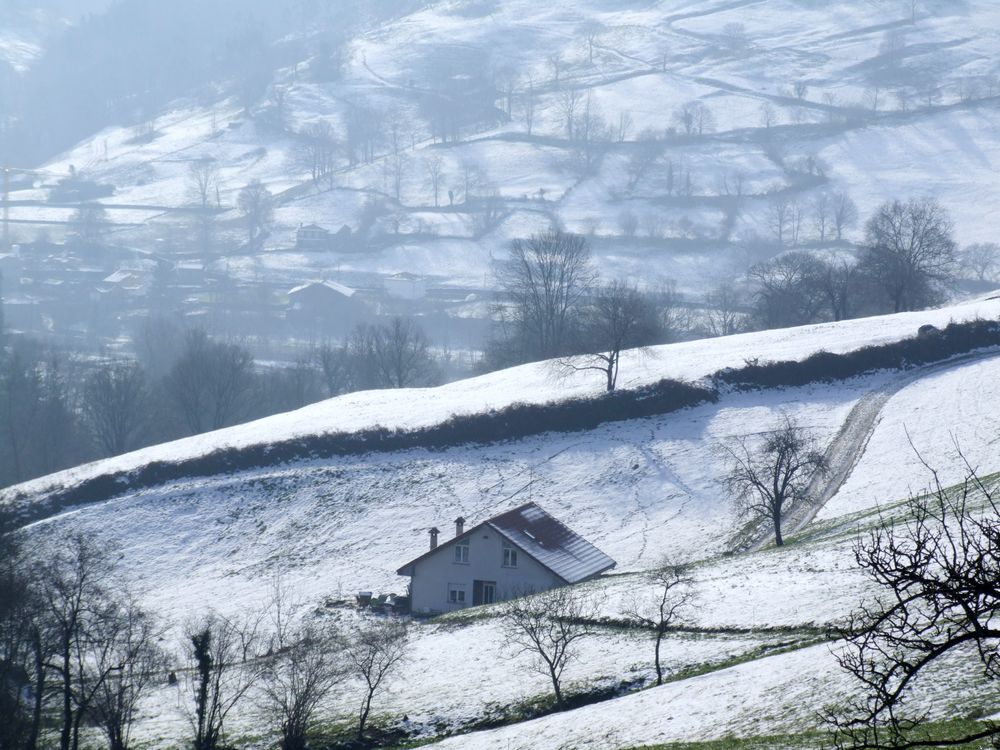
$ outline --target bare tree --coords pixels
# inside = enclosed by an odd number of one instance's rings
[[[723,283],[707,294],[705,301],[707,325],[711,336],[728,336],[743,331],[746,326],[746,314],[742,312],[745,302],[744,298],[731,283]]]
[[[855,544],[855,560],[881,594],[854,611],[848,624],[835,632],[846,644],[837,657],[840,664],[856,681],[862,694],[826,716],[835,730],[834,746],[850,750],[941,747],[985,747],[983,741],[1000,739],[1000,726],[990,720],[977,727],[955,727],[944,736],[929,739],[922,725],[927,719],[910,708],[908,700],[944,661],[957,679],[978,680],[992,682],[1000,678],[998,655],[1000,603],[997,556],[1000,545],[1000,510],[994,485],[981,479],[966,462],[967,476],[956,488],[944,488],[933,469],[932,493],[911,499],[902,518],[881,517],[874,530]]]
[[[333,187],[336,145],[332,127],[328,121],[319,121],[308,126],[304,132],[303,153],[303,160],[315,184],[319,184],[325,177],[328,181],[329,187]]]
[[[564,354],[571,341],[572,316],[594,278],[587,241],[582,236],[552,231],[525,239],[517,239],[512,242],[508,260],[497,267],[498,282],[510,302],[509,314],[515,340],[522,357],[529,359],[541,359]]]
[[[273,215],[273,200],[270,192],[259,180],[254,179],[239,192],[237,200],[238,207],[243,216],[247,226],[248,238],[248,243],[252,244],[266,234],[271,223]]]
[[[84,417],[102,449],[108,455],[118,455],[127,451],[146,423],[149,394],[144,369],[137,362],[119,362],[102,367],[87,377],[83,384],[81,405]]]
[[[212,341],[203,330],[187,332],[183,352],[166,377],[166,387],[192,435],[230,425],[247,408],[246,397],[253,383],[252,357],[247,350],[236,344]]]
[[[813,225],[820,240],[825,242],[832,222],[832,197],[826,192],[821,192],[811,201],[811,206],[813,218]]]
[[[739,438],[734,445],[724,447],[732,462],[731,470],[725,480],[725,486],[732,495],[737,509],[743,517],[756,521],[769,521],[773,527],[776,546],[783,546],[782,527],[783,513],[791,506],[807,501],[805,490],[812,475],[826,470],[826,458],[814,448],[810,438],[787,416],[781,427],[767,435],[759,445],[752,445],[747,438]]]
[[[442,158],[438,155],[434,155],[424,161],[433,192],[435,208],[439,206],[439,194],[444,177],[443,164]]]
[[[531,659],[531,668],[549,678],[552,684],[556,705],[561,709],[564,705],[562,679],[565,668],[579,657],[579,641],[597,634],[593,623],[599,611],[598,604],[571,587],[564,586],[539,594],[511,599],[503,604],[500,617],[507,648],[514,655],[527,654]]]
[[[610,137],[610,130],[591,94],[588,91],[583,108],[577,120],[574,130],[574,136],[578,145],[577,152],[579,160],[582,164],[582,171],[585,175],[591,170],[603,147]]]
[[[831,215],[836,235],[837,241],[842,240],[844,231],[855,226],[858,220],[858,210],[853,200],[845,192],[837,193],[832,196],[832,211]]]
[[[994,277],[1000,260],[1000,245],[990,242],[967,245],[961,252],[961,265],[973,274],[975,278],[981,281]]]
[[[344,641],[343,650],[348,674],[363,683],[363,698],[360,706],[357,737],[364,741],[364,735],[374,699],[394,672],[407,656],[408,631],[403,623],[391,621],[377,621],[373,620],[356,627]]]
[[[634,123],[631,113],[624,111],[619,114],[618,123],[616,134],[616,141],[619,143],[624,143],[633,127]]]
[[[422,329],[410,318],[396,316],[385,326],[379,326],[374,329],[374,353],[375,361],[383,387],[392,388],[401,388],[429,384],[434,380],[433,362],[428,350],[428,341]]]
[[[795,97],[800,100],[805,99],[808,89],[808,83],[803,80],[798,80],[793,85],[793,89]]]
[[[826,301],[832,318],[836,321],[846,320],[850,317],[859,285],[860,270],[856,264],[846,259],[820,261],[821,265],[817,267],[818,275],[816,279],[817,288]]]
[[[822,308],[822,298],[816,285],[823,272],[822,263],[812,255],[802,251],[785,253],[765,262],[754,265],[748,272],[748,277],[756,286],[754,293],[755,311],[761,325],[766,329],[806,324],[814,321]]]
[[[791,237],[796,210],[795,201],[778,192],[770,198],[767,211],[767,222],[778,245],[783,247]]]
[[[91,710],[107,739],[109,750],[131,750],[131,733],[137,718],[141,699],[148,694],[166,667],[166,655],[157,644],[162,635],[162,630],[150,614],[143,610],[130,592],[118,594],[99,620],[94,639],[95,647],[88,666],[94,688]]]
[[[573,371],[593,371],[602,373],[608,393],[616,388],[621,354],[624,349],[643,347],[655,342],[660,334],[660,329],[655,308],[651,301],[633,286],[621,281],[615,281],[596,290],[589,304],[585,306],[582,315],[583,320],[579,337],[579,347],[586,354],[560,359],[557,364],[560,368]]]
[[[938,298],[940,287],[949,281],[955,269],[955,243],[953,239],[953,226],[947,212],[935,199],[912,199],[905,203],[898,201],[886,202],[880,206],[866,224],[865,231],[866,246],[860,262],[863,268],[887,296],[894,312],[917,309],[933,302]]]
[[[54,642],[53,657],[47,669],[56,677],[59,702],[59,750],[78,750],[80,724],[91,710],[93,698],[109,675],[107,663],[99,674],[89,671],[91,648],[96,645],[95,630],[108,614],[113,568],[105,548],[93,538],[78,534],[61,541],[53,555],[40,565],[38,574],[46,626]]]
[[[344,678],[344,668],[340,660],[340,644],[338,635],[329,628],[313,626],[301,626],[289,634],[279,651],[270,658],[262,671],[259,705],[268,721],[278,725],[280,735],[279,750],[306,750],[308,734],[315,727],[318,708]]]
[[[561,52],[557,50],[548,55],[547,59],[547,63],[553,77],[553,85],[558,89],[561,84],[561,75],[566,66],[566,64]]]
[[[763,101],[760,106],[760,119],[761,127],[768,129],[777,124],[778,120],[778,115],[773,105],[768,101]]]
[[[571,141],[574,137],[574,130],[577,120],[577,110],[583,98],[581,91],[575,88],[571,88],[562,91],[557,100],[557,106],[563,120],[566,134],[566,137]]]
[[[634,238],[639,226],[639,218],[633,211],[625,210],[618,215],[618,224],[624,236],[630,239]]]
[[[219,167],[215,160],[210,158],[202,158],[190,163],[188,173],[189,190],[201,209],[208,211],[215,196],[220,179]]]
[[[662,641],[671,628],[675,626],[685,610],[689,608],[694,598],[694,581],[684,567],[668,564],[647,574],[645,582],[652,590],[644,596],[637,595],[623,613],[630,622],[640,627],[651,629],[654,634],[654,663],[657,685],[663,684],[663,667],[661,661],[661,653]]]
[[[405,153],[401,152],[397,152],[387,157],[385,164],[387,165],[392,182],[392,188],[394,197],[397,203],[400,203],[402,198],[402,183],[409,165],[409,159]]]
[[[676,124],[684,130],[685,134],[689,135],[696,134],[700,135],[715,131],[715,118],[710,109],[702,101],[693,101],[684,105],[674,113],[673,119]]]
[[[219,750],[226,720],[235,707],[241,702],[258,681],[264,664],[261,659],[263,642],[259,631],[262,617],[253,614],[239,620],[226,618],[216,614],[209,614],[196,623],[189,624],[186,633],[192,665],[191,675],[194,705],[189,707],[189,719],[193,730],[193,750]]]
[[[523,114],[525,123],[525,128],[527,135],[531,136],[534,124],[536,103],[534,87],[532,78],[528,75],[528,80],[525,88],[521,96]]]

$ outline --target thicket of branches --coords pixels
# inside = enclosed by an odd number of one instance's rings
[[[842,668],[853,677],[859,695],[845,706],[830,710],[827,717],[835,732],[836,747],[854,750],[961,746],[990,739],[1000,741],[1000,724],[986,720],[980,727],[944,737],[931,737],[926,730],[927,715],[913,705],[913,697],[943,666],[952,681],[1000,679],[1000,522],[1000,509],[994,484],[983,480],[967,463],[967,477],[955,488],[944,488],[934,471],[931,492],[911,499],[902,518],[883,517],[871,532],[855,544],[855,560],[881,594],[858,607],[847,624],[834,633],[846,643],[837,658]]]
[[[226,729],[235,713],[257,716],[260,730],[275,737],[280,750],[305,750],[326,715],[324,702],[336,691],[360,702],[361,710],[353,736],[363,741],[372,709],[407,656],[405,624],[368,617],[346,630],[283,599],[277,585],[272,599],[230,618],[211,611],[190,620],[185,627],[181,651],[165,651],[165,622],[142,605],[113,554],[114,541],[81,534],[57,534],[46,540],[15,528],[8,514],[0,514],[0,750],[78,750],[102,742],[108,750],[134,750],[133,734],[144,699],[179,678],[185,685],[183,709],[189,720],[189,745],[196,750],[222,750],[233,742]]]
[[[410,318],[394,317],[383,323],[358,325],[342,344],[318,344],[286,367],[260,368],[244,342],[214,338],[201,329],[183,330],[161,318],[145,321],[136,335],[136,358],[96,360],[75,357],[24,338],[11,338],[6,348],[0,348],[0,486],[9,485],[87,461],[297,408],[331,396],[357,390],[434,385],[441,381],[441,368],[422,329]]]

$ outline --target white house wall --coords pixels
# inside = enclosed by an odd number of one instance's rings
[[[472,530],[461,538],[469,538],[469,563],[454,563],[454,538],[443,542],[434,553],[418,561],[414,566],[410,590],[412,612],[426,614],[444,612],[472,606],[473,580],[496,581],[496,597],[498,601],[526,592],[547,590],[563,584],[560,578],[528,556],[523,550],[517,549],[517,568],[502,567],[504,538],[490,527]],[[456,604],[449,602],[449,584],[465,585],[466,604]]]

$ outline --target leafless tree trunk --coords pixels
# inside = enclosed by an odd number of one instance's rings
[[[975,678],[967,668],[975,664],[979,679],[991,682],[1000,678],[997,644],[1000,640],[1000,569],[997,552],[1000,547],[1000,508],[993,483],[982,480],[966,461],[967,477],[957,488],[944,488],[933,470],[932,493],[912,499],[900,518],[883,517],[869,535],[855,545],[855,560],[882,595],[855,610],[847,626],[833,633],[847,643],[837,657],[841,667],[856,679],[861,695],[845,707],[828,711],[827,718],[835,731],[834,746],[850,750],[955,746],[984,746],[982,741],[1000,738],[1000,726],[989,720],[978,728],[954,728],[949,735],[928,740],[922,728],[925,718],[909,708],[908,699],[942,662],[949,661],[948,670],[959,672],[952,679]]]
[[[865,233],[866,247],[860,264],[886,294],[895,312],[917,309],[932,303],[938,296],[938,289],[950,280],[955,270],[955,243],[953,239],[953,225],[945,209],[933,199],[912,199],[907,202],[893,201],[882,204],[866,224]]]
[[[557,105],[563,120],[567,139],[573,140],[574,136],[574,130],[576,123],[576,113],[581,101],[583,97],[581,92],[577,89],[570,88],[561,92],[557,101]]]
[[[733,446],[724,446],[733,464],[724,484],[733,497],[738,511],[748,519],[769,521],[773,526],[776,546],[783,546],[782,527],[783,512],[790,506],[807,500],[804,493],[809,480],[814,473],[826,471],[825,457],[813,448],[810,440],[794,422],[786,418],[781,428],[771,433],[758,445],[751,445],[747,438],[738,439]]]
[[[732,284],[724,283],[716,288],[707,295],[706,300],[707,311],[706,316],[709,330],[712,336],[728,336],[743,331],[746,325],[745,316],[740,310],[746,302]]]
[[[148,404],[148,393],[144,369],[136,362],[119,362],[102,367],[87,378],[83,386],[82,408],[85,419],[105,454],[110,456],[122,454],[131,447],[135,438],[145,424]]]
[[[252,357],[247,350],[235,344],[212,341],[204,331],[189,331],[186,337],[184,350],[166,377],[166,386],[191,434],[195,434],[229,425],[247,408],[246,397],[253,383]]]
[[[980,281],[993,277],[1000,262],[1000,245],[992,242],[988,243],[977,243],[966,246],[961,253],[961,264],[968,270]]]
[[[694,598],[693,581],[685,568],[669,564],[648,574],[644,583],[653,589],[644,597],[637,597],[624,612],[626,618],[641,627],[651,629],[654,634],[654,662],[657,686],[663,684],[663,669],[661,661],[661,648],[664,637],[677,622],[685,610],[689,608]]]
[[[497,267],[498,282],[512,305],[510,312],[518,347],[528,359],[547,358],[564,354],[569,344],[573,317],[582,297],[594,279],[587,242],[582,236],[549,231],[525,240],[517,239],[511,245],[509,260]]]
[[[252,244],[266,233],[271,223],[273,216],[273,202],[271,193],[260,181],[255,179],[243,188],[238,194],[237,205],[246,222],[248,235],[248,243]]]
[[[621,352],[629,348],[643,347],[656,342],[660,332],[655,308],[650,301],[634,287],[624,282],[615,281],[597,290],[590,302],[582,312],[582,327],[579,337],[579,347],[585,354],[557,360],[557,366],[564,370],[579,371],[598,371],[604,376],[607,392],[613,391],[617,384]]]
[[[109,750],[129,750],[131,743],[131,732],[137,718],[140,701],[165,670],[166,657],[157,644],[162,632],[152,616],[141,608],[131,593],[125,592],[118,595],[112,606],[100,620],[96,636],[96,648],[89,667],[94,685],[92,710],[108,741]]]
[[[593,624],[599,610],[597,603],[586,599],[582,593],[567,585],[539,594],[512,599],[504,603],[500,616],[507,648],[514,655],[527,654],[531,659],[531,668],[549,678],[552,684],[556,704],[560,709],[565,705],[562,690],[562,677],[566,667],[579,657],[578,647],[581,640],[594,635],[597,631]]]
[[[425,166],[430,180],[434,198],[434,206],[439,207],[439,194],[444,176],[443,167],[443,161],[440,156],[435,155],[425,160]]]
[[[381,380],[387,388],[403,388],[421,384],[429,384],[433,363],[428,351],[428,342],[422,330],[412,319],[396,316],[385,326],[378,326],[375,330],[374,353]]]
[[[194,706],[188,706],[188,716],[193,731],[193,750],[219,750],[225,723],[229,715],[259,680],[263,665],[261,658],[263,641],[260,634],[261,615],[250,615],[241,620],[232,620],[213,614],[187,626],[186,632],[192,664],[191,693],[194,697]]]
[[[837,193],[832,196],[832,218],[837,240],[842,240],[844,231],[852,227],[857,223],[858,217],[858,212],[856,206],[850,196],[845,193]]]
[[[355,628],[344,641],[343,651],[347,667],[347,674],[362,682],[364,687],[362,703],[359,712],[358,739],[363,741],[374,698],[407,656],[408,631],[402,623],[390,621],[369,621]]]
[[[88,661],[85,655],[93,643],[94,633],[100,620],[107,615],[110,602],[109,595],[113,571],[107,553],[94,539],[77,534],[63,541],[55,555],[41,565],[38,574],[44,610],[45,627],[51,632],[55,646],[51,661],[45,666],[57,679],[60,703],[59,716],[59,750],[78,750],[80,721],[90,710],[93,697],[107,673],[93,676],[84,671]]]
[[[189,167],[189,180],[190,190],[202,211],[209,210],[214,196],[216,187],[219,183],[219,169],[217,164],[213,159],[203,158],[191,163]]]
[[[340,637],[329,628],[302,626],[290,633],[278,652],[268,659],[262,671],[259,705],[269,722],[277,725],[280,735],[279,750],[306,750],[308,734],[315,727],[317,711],[321,704],[344,679],[344,668],[340,661]]]

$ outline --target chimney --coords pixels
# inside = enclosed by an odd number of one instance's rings
[[[430,537],[430,548],[431,550],[435,549],[438,545],[438,537],[439,531],[436,527],[432,527],[429,531]]]
[[[465,521],[464,517],[460,516],[454,520],[455,526],[455,533],[456,537],[463,535],[464,529]]]

